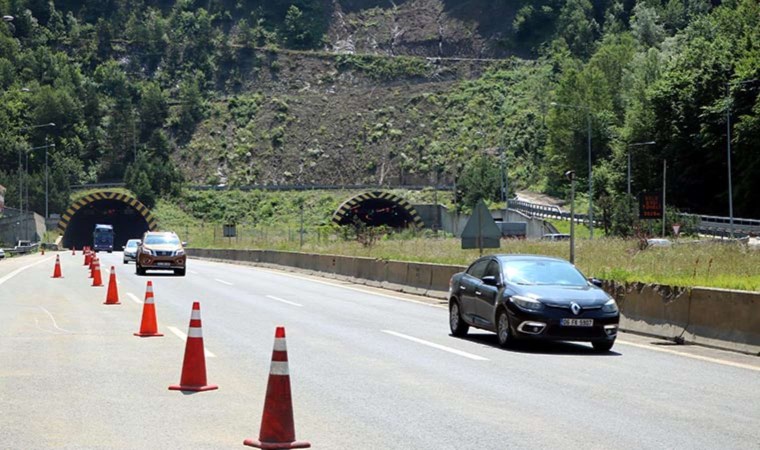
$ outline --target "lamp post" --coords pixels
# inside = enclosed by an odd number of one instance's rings
[[[574,225],[575,221],[574,208],[575,186],[575,172],[571,170],[565,171],[565,176],[571,183],[571,212],[570,235],[570,256],[569,261],[574,265],[575,251],[575,229]]]
[[[646,141],[648,142],[643,142],[628,144],[627,147],[627,193],[630,198],[631,195],[631,148],[634,147],[651,145],[655,145],[657,143],[654,141]]]
[[[592,148],[591,143],[591,115],[590,108],[585,106],[569,105],[555,102],[551,102],[550,105],[556,107],[562,107],[571,109],[582,110],[586,112],[587,120],[587,145],[588,161],[589,205],[589,209],[588,213],[589,217],[589,238],[593,240],[593,229],[594,225],[593,212],[593,179],[591,151]]]
[[[729,229],[730,238],[734,237],[733,197],[732,186],[732,174],[731,151],[731,102],[732,104],[731,89],[731,85],[743,85],[759,81],[758,79],[750,79],[752,80],[747,80],[728,82],[726,84],[726,105],[727,127],[727,162],[728,184],[729,217],[730,224]]]
[[[47,149],[56,146],[53,144],[47,144],[39,147],[33,147],[25,152],[25,166],[24,181],[28,182],[28,157],[29,151],[33,151],[39,149],[45,149],[45,201],[46,205],[45,218],[48,219],[48,154]],[[22,128],[23,131],[40,128],[49,127],[56,127],[55,123],[50,122],[50,123],[36,125]],[[21,198],[22,185],[20,177],[19,186],[19,196],[20,204],[22,197]],[[28,183],[26,189],[26,200],[27,208],[29,207],[28,200]],[[21,169],[21,156],[19,152],[19,176]],[[46,143],[48,140],[46,136]]]

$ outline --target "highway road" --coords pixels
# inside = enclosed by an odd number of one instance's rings
[[[103,306],[107,289],[91,287],[80,254],[60,253],[64,279],[52,279],[54,256],[29,255],[0,262],[0,449],[82,449],[241,448],[243,439],[258,437],[276,325],[285,325],[297,437],[320,449],[505,449],[509,448],[668,449],[760,448],[760,358],[693,346],[674,346],[641,336],[622,334],[610,354],[594,354],[588,344],[523,345],[507,351],[497,347],[495,336],[475,331],[463,340],[448,335],[447,310],[436,301],[326,279],[247,266],[190,260],[186,278],[157,273],[137,277],[133,264],[123,266],[120,253],[101,254],[103,267],[115,266],[122,305]],[[191,394],[166,389],[179,380],[192,301],[200,301],[209,383],[220,385],[218,390]],[[137,338],[132,333],[138,331],[146,280],[154,282],[160,338]]]

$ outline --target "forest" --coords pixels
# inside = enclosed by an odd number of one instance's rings
[[[189,184],[224,184],[228,186],[285,183],[312,167],[332,174],[356,158],[355,181],[394,186],[408,176],[431,183],[457,183],[464,205],[480,198],[498,202],[500,157],[506,159],[510,190],[529,189],[565,197],[569,187],[562,174],[573,169],[584,196],[591,164],[595,206],[612,214],[623,205],[629,214],[627,170],[630,158],[632,193],[662,190],[663,161],[667,162],[667,196],[670,207],[687,212],[728,216],[729,157],[734,216],[760,219],[760,149],[760,6],[757,1],[641,0],[444,1],[440,0],[379,1],[77,0],[0,0],[0,172],[7,207],[18,207],[19,186],[28,186],[29,209],[44,212],[45,152],[48,158],[51,212],[66,208],[72,185],[123,181],[148,205],[176,196]],[[363,75],[368,92],[382,86],[399,90],[405,107],[383,108],[382,113],[349,109],[355,120],[345,127],[329,114],[313,127],[296,112],[306,95],[284,82],[288,73],[306,73],[305,66],[283,67],[306,58],[327,62],[330,72],[313,75],[340,89],[348,74]],[[460,76],[431,69],[435,57],[483,61],[475,75]],[[437,23],[438,35],[388,34],[383,21],[414,24],[421,29]],[[298,132],[339,153],[328,159],[315,144],[297,141]],[[267,158],[284,160],[277,174],[266,172]],[[338,41],[352,43],[352,51],[338,50]],[[315,101],[327,96],[327,89],[314,94]],[[378,45],[365,46],[368,34]],[[266,86],[260,80],[263,72],[269,74]]]

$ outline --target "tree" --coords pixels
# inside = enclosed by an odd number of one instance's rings
[[[473,207],[481,199],[488,201],[498,201],[500,197],[501,181],[498,162],[494,157],[490,156],[478,155],[470,160],[465,166],[462,174],[458,181],[458,188],[461,193],[463,205],[469,207]]]

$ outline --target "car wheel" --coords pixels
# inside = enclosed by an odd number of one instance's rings
[[[123,261],[123,264],[128,264],[128,262],[125,258]]]
[[[609,352],[613,346],[614,344],[614,338],[613,340],[597,341],[592,342],[593,349],[598,352],[602,353],[603,352]]]
[[[175,275],[181,276],[185,276],[186,272],[186,269],[175,269],[174,272]]]
[[[509,322],[509,318],[507,312],[503,309],[498,313],[497,320],[497,335],[499,346],[503,348],[509,346],[513,342],[513,338]]]
[[[466,335],[469,329],[469,325],[463,321],[459,307],[459,303],[455,300],[451,299],[449,309],[450,310],[449,323],[452,336],[462,337]]]

